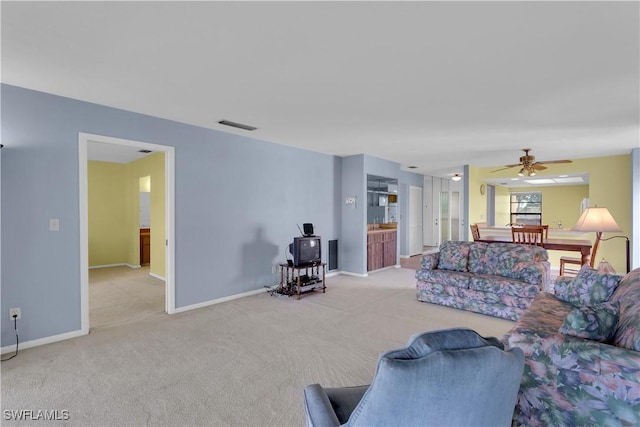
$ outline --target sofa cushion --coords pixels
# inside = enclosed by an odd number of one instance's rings
[[[443,270],[448,270],[462,272],[468,271],[467,266],[470,246],[472,242],[460,241],[446,241],[441,245],[440,250],[438,266],[438,269]]]
[[[535,297],[528,298],[505,294],[499,294],[488,292],[479,291],[474,289],[466,289],[458,288],[459,295],[466,301],[467,305],[472,306],[477,304],[492,305],[500,307],[516,307],[524,309],[528,308]]]
[[[470,247],[467,267],[469,272],[480,274],[485,274],[486,256],[486,249],[489,244],[484,242],[474,242]]]
[[[442,270],[422,270],[422,269],[416,272],[416,278],[420,281],[438,283],[447,286],[452,286],[464,288],[468,288],[471,275],[470,273]]]
[[[539,285],[526,283],[518,280],[505,277],[486,275],[479,275],[481,274],[472,276],[469,281],[469,289],[490,293],[499,297],[505,295],[527,298],[534,298],[540,290]]]
[[[615,345],[631,350],[640,351],[640,267],[624,276],[610,300],[618,302],[620,307],[619,312],[619,316],[618,327],[613,340]]]
[[[609,341],[614,335],[618,321],[619,307],[619,302],[608,302],[592,306],[577,307],[569,312],[564,319],[563,324],[558,331],[563,334],[603,342]]]
[[[609,299],[615,290],[621,278],[620,275],[608,273],[602,274],[588,265],[583,265],[575,278],[570,281],[562,280],[557,281],[555,287],[555,293],[557,298],[570,303],[576,306],[590,306],[605,302]]]
[[[483,273],[523,280],[531,272],[526,269],[533,264],[543,261],[548,261],[548,252],[543,248],[538,246],[507,243],[492,243],[487,246],[484,258],[485,265]],[[536,283],[542,282],[538,280]]]

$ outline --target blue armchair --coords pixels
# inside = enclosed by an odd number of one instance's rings
[[[308,385],[304,391],[306,419],[308,427],[341,426],[388,426],[392,425],[413,426],[510,426],[524,367],[524,353],[517,347],[504,352],[503,346],[496,338],[484,338],[469,329],[459,328],[416,334],[410,339],[406,348],[384,352],[380,356],[372,384],[368,386],[337,388],[324,388],[318,384]]]

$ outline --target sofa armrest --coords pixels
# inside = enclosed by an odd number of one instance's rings
[[[318,384],[314,384],[307,386],[304,390],[304,399],[306,419],[308,427],[340,426],[340,423],[337,417],[329,399],[323,388]]]
[[[435,252],[437,253],[431,253],[423,255],[421,259],[421,269],[426,270],[432,270],[437,269],[438,264],[439,260],[439,252]]]

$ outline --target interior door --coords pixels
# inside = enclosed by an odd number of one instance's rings
[[[422,208],[423,201],[422,196],[422,187],[410,186],[409,203],[409,256],[420,254],[423,252],[423,226],[422,219],[423,215]]]
[[[439,220],[439,230],[440,234],[439,245],[443,242],[451,239],[451,231],[450,196],[449,179],[441,179],[435,178],[434,181],[439,180],[439,199],[440,203]]]
[[[450,240],[450,211],[449,190],[444,191],[444,190],[440,192],[440,243]]]
[[[461,235],[461,213],[460,196],[460,192],[454,190],[450,192],[450,220],[451,236],[451,240],[462,240]]]

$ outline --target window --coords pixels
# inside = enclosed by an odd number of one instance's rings
[[[542,212],[542,192],[520,192],[518,193],[511,193],[510,198],[510,216],[511,224],[538,225],[542,224],[541,218]]]

